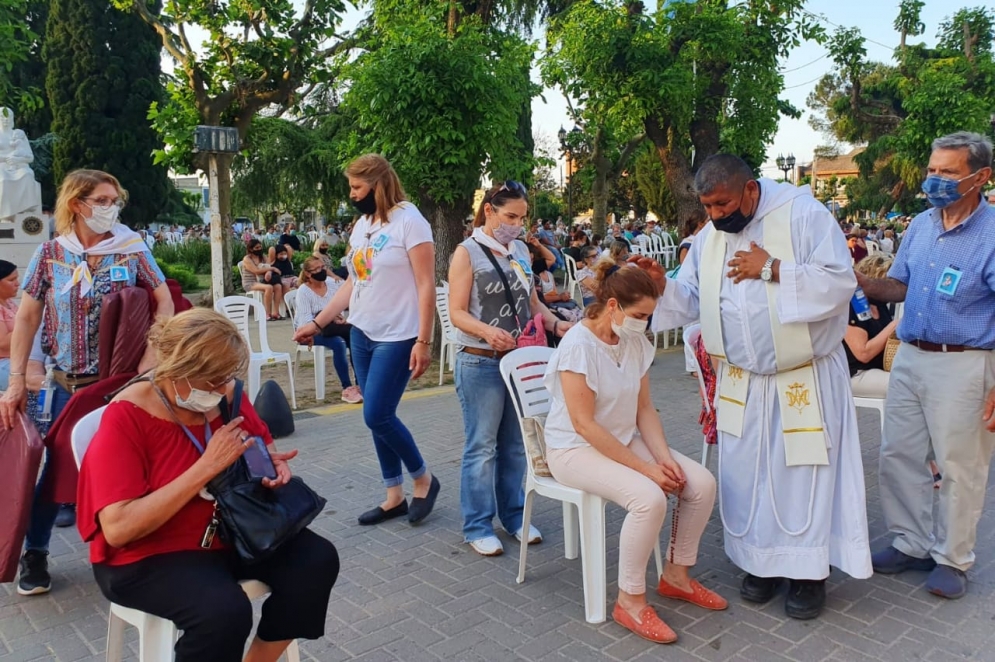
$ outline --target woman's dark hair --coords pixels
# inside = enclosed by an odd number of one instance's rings
[[[257,246],[261,246],[263,244],[259,239],[253,238],[246,243],[246,248],[249,253]]]
[[[277,244],[275,250],[275,255],[279,255],[281,253],[288,253],[287,245],[283,244]]]
[[[583,242],[582,246],[586,246],[590,245],[590,240],[587,234],[582,230],[576,230],[573,236],[573,241],[579,241]]]
[[[485,193],[480,205],[477,210],[473,222],[473,227],[481,227],[485,224],[486,216],[484,210],[485,204],[490,204],[496,208],[502,208],[509,200],[524,200],[528,203],[528,198],[527,191],[521,183],[509,180],[493,187]]]
[[[597,302],[585,307],[586,318],[596,319],[604,312],[606,303],[610,299],[616,299],[621,307],[626,308],[645,298],[657,299],[658,295],[657,286],[651,277],[643,269],[633,266],[618,267],[612,260],[601,260],[593,268],[595,274]]]
[[[579,254],[582,260],[586,259],[590,257],[594,257],[598,255],[599,251],[596,247],[589,245],[581,248],[580,252]]]

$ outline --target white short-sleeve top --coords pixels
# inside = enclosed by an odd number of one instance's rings
[[[349,322],[366,334],[371,340],[385,342],[406,340],[416,337],[419,331],[418,293],[408,251],[417,245],[433,242],[431,227],[416,207],[408,202],[401,202],[388,213],[389,223],[371,222],[370,216],[364,215],[357,222],[350,236],[350,250],[346,262],[354,285],[349,307],[350,315]]]
[[[654,359],[653,347],[644,336],[622,334],[617,346],[609,345],[598,337],[582,322],[569,330],[552,356],[544,376],[544,383],[551,396],[550,409],[545,426],[545,443],[548,448],[573,448],[590,445],[574,430],[565,402],[561,385],[561,373],[566,371],[585,375],[587,386],[595,393],[595,420],[625,445],[629,444],[636,432],[636,421],[640,383]]]

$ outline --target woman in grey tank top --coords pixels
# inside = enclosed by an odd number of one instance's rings
[[[456,248],[449,270],[451,319],[457,331],[460,348],[456,358],[455,379],[463,414],[466,438],[462,462],[460,499],[465,541],[478,553],[491,557],[503,553],[502,541],[495,535],[493,520],[497,514],[505,531],[519,540],[525,535],[530,544],[541,542],[541,534],[534,526],[523,532],[525,453],[515,409],[499,372],[500,358],[516,348],[518,335],[529,319],[540,313],[545,330],[561,337],[571,325],[556,318],[539,300],[532,284],[531,256],[524,243],[518,240],[528,209],[527,191],[520,183],[509,181],[488,191],[475,215],[473,234]]]

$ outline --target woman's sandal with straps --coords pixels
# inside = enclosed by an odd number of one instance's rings
[[[620,605],[616,603],[612,617],[617,623],[643,638],[653,642],[666,644],[676,642],[677,634],[659,618],[652,606],[647,604],[640,610],[638,620],[634,618]]]
[[[709,610],[725,610],[728,606],[728,602],[718,594],[704,587],[694,579],[690,580],[691,591],[686,591],[674,586],[661,577],[657,591],[661,596],[688,602]]]

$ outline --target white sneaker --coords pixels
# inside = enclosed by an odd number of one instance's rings
[[[528,544],[530,545],[542,542],[542,536],[539,530],[534,526],[530,524],[529,531]],[[520,542],[522,541],[522,537],[523,529],[521,528],[513,534],[516,540]]]
[[[483,556],[498,556],[504,552],[502,542],[494,535],[471,541],[468,543],[474,551]]]

